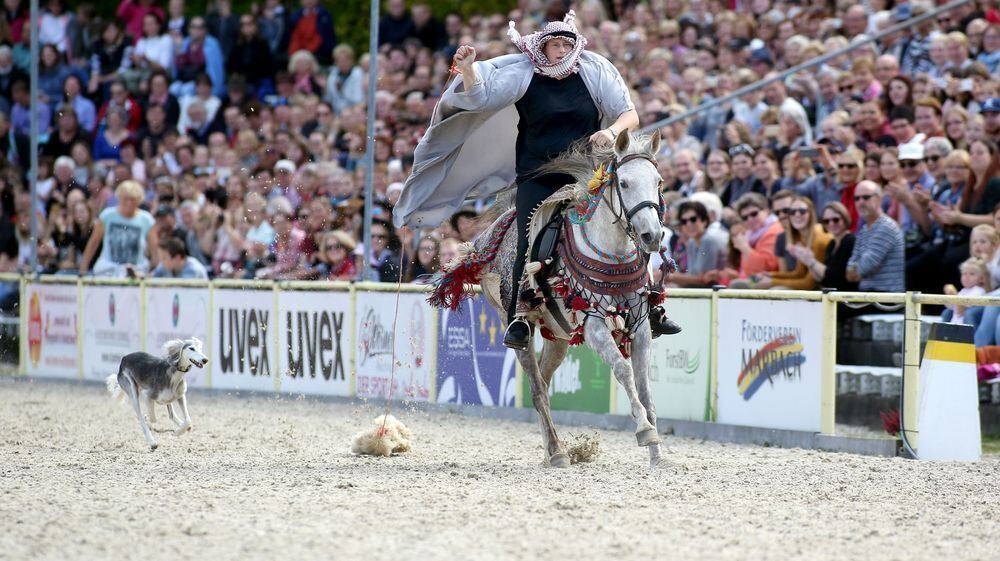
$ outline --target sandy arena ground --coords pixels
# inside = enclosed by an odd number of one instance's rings
[[[100,387],[0,379],[0,559],[288,560],[559,559],[1000,559],[1000,459],[992,456],[977,464],[929,463],[807,451],[729,445],[666,437],[671,466],[652,472],[629,432],[601,431],[602,453],[596,462],[558,471],[541,467],[540,437],[536,424],[471,419],[453,414],[395,411],[416,433],[414,453],[390,459],[352,457],[348,451],[351,437],[377,414],[369,408],[304,400],[193,394],[189,402],[196,430],[181,437],[159,432],[160,449],[148,452],[131,409],[114,405]],[[579,427],[563,427],[562,435],[585,432]],[[164,411],[156,426],[170,427]]]

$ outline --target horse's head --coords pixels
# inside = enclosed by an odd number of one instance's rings
[[[660,190],[663,182],[655,162],[655,157],[660,145],[660,135],[658,130],[650,137],[641,137],[633,139],[628,131],[622,131],[618,136],[614,145],[616,165],[614,171],[616,175],[613,209],[625,220],[626,231],[644,252],[653,253],[658,251],[664,233],[660,218]]]

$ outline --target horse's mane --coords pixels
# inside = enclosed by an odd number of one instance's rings
[[[602,164],[606,164],[612,161],[616,155],[614,143],[603,146],[597,146],[590,143],[588,139],[580,139],[572,144],[569,148],[551,161],[539,167],[535,173],[539,175],[551,173],[559,173],[571,175],[576,181],[576,188],[586,190],[587,181],[593,177],[595,169]],[[654,159],[656,155],[652,150],[652,137],[648,135],[638,135],[630,133],[630,143],[625,155],[632,154],[642,154]]]
[[[585,195],[587,183],[591,178],[599,165],[609,163],[616,155],[614,143],[603,146],[594,146],[587,137],[576,141],[565,151],[549,162],[539,167],[532,175],[537,176],[551,173],[568,174],[574,178],[578,197]],[[481,230],[491,224],[504,212],[514,206],[514,189],[507,189],[498,194],[496,201],[477,219]],[[630,143],[625,155],[639,153],[654,158],[651,135],[638,135],[630,133]]]

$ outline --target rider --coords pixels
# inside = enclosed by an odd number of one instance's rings
[[[434,111],[436,117],[450,108],[499,112],[512,104],[519,117],[514,145],[514,181],[517,185],[516,198],[518,245],[513,269],[514,289],[507,309],[509,323],[504,338],[504,346],[525,351],[530,344],[530,326],[524,318],[516,315],[519,281],[523,274],[529,244],[528,235],[529,218],[536,207],[559,188],[574,181],[571,176],[559,174],[535,175],[535,170],[565,150],[577,139],[588,138],[591,143],[602,146],[612,143],[620,132],[637,128],[639,121],[626,85],[616,68],[600,55],[584,50],[587,42],[574,25],[575,13],[571,10],[562,22],[549,22],[541,31],[521,37],[511,21],[509,35],[522,54],[498,58],[475,64],[476,50],[465,44],[456,51],[453,65],[462,76],[461,84],[443,96],[441,110]],[[441,198],[423,193],[424,201],[419,201],[422,180],[415,173],[409,179],[395,211],[397,222],[408,222],[407,217],[430,207],[430,200],[440,204]],[[659,309],[650,313],[651,329],[657,334],[674,334],[681,329]],[[434,143],[430,130],[420,144]],[[416,158],[418,162],[427,150],[417,148]],[[494,138],[494,150],[501,144]],[[437,143],[443,144],[439,131]]]

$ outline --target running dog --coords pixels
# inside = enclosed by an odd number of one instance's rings
[[[106,377],[106,385],[113,399],[123,402],[126,397],[130,399],[142,430],[151,450],[155,450],[158,446],[151,433],[149,423],[156,423],[154,403],[166,404],[169,418],[179,426],[173,433],[178,436],[193,428],[187,407],[185,374],[194,366],[201,368],[207,363],[207,357],[203,354],[201,341],[195,338],[184,340],[170,340],[162,347],[167,358],[159,358],[144,352],[130,353],[122,358],[117,375],[113,374]],[[175,400],[179,406],[183,417],[179,420],[172,407]],[[140,401],[145,402],[146,418],[142,413]]]

